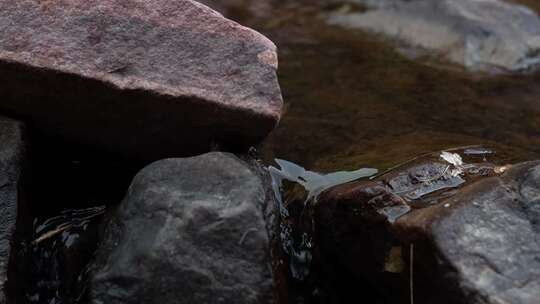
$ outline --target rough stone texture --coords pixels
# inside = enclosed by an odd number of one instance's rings
[[[169,159],[156,162],[142,170],[135,178],[124,201],[114,215],[97,256],[90,279],[90,295],[92,303],[269,303],[274,302],[272,273],[269,261],[269,237],[266,229],[265,214],[266,193],[259,176],[250,170],[246,164],[231,154],[211,153],[200,156],[183,159]]]
[[[415,0],[411,1],[397,0],[357,0],[374,9],[365,12],[346,14],[332,14],[329,19],[331,23],[369,30],[396,38],[411,46],[434,51],[453,62],[463,65],[472,70],[478,70],[500,72],[522,70],[537,65],[540,61],[540,19],[534,11],[523,6],[498,0],[487,1],[483,0]]]
[[[436,201],[429,202],[416,200],[404,202],[414,209],[392,223],[381,208],[403,202],[403,197],[393,192],[379,180],[371,182],[359,182],[337,187],[326,193],[320,198],[316,216],[320,256],[318,262],[326,278],[337,281],[335,287],[344,298],[353,299],[355,294],[361,293],[373,303],[410,303],[411,249],[413,253],[412,263],[414,303],[473,304],[498,304],[505,303],[528,304],[538,303],[540,296],[540,231],[539,226],[540,162],[518,164],[500,176],[487,176],[469,182],[456,191],[442,195],[438,192]],[[399,172],[414,172],[414,167],[400,168]],[[398,175],[388,177],[384,182],[395,182]],[[347,299],[344,303],[355,303]]]
[[[21,184],[21,176],[25,150],[24,135],[24,128],[22,124],[16,121],[2,117],[0,117],[0,220],[0,303],[2,304],[6,302],[5,292],[6,284],[8,277],[8,267],[10,258],[12,255],[12,243],[15,231],[19,204],[22,196],[20,192]]]
[[[6,0],[0,2],[0,82],[0,109],[26,119],[44,132],[73,142],[119,152],[135,157],[150,159],[206,152],[215,144],[225,149],[240,150],[258,143],[271,131],[279,119],[282,103],[281,95],[276,75],[277,57],[275,45],[262,35],[225,18],[208,7],[191,0],[168,1],[162,0],[149,1],[123,0],[32,1]]]
[[[537,199],[540,192],[540,166],[523,165],[517,168],[505,178],[488,180],[482,182],[453,200],[456,204],[464,202],[469,204],[454,207],[450,214],[432,224],[434,240],[461,278],[460,287],[471,295],[471,303],[503,303],[530,304],[537,303],[540,298],[540,232],[538,225],[540,219],[539,214],[534,212],[539,206]],[[418,217],[426,217],[421,213],[404,222],[416,222]],[[519,188],[527,192],[520,195]],[[530,195],[536,192],[536,196]]]

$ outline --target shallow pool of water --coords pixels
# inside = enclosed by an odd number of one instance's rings
[[[337,4],[328,5],[323,1],[234,1],[210,0],[206,2],[229,17],[258,30],[272,39],[278,45],[280,58],[279,77],[286,105],[282,121],[261,149],[265,158],[269,162],[276,158],[287,159],[311,169],[326,172],[371,167],[383,170],[420,154],[458,146],[475,145],[487,145],[497,150],[501,159],[512,162],[538,158],[540,154],[540,81],[540,74],[505,76],[493,76],[469,72],[431,57],[422,57],[412,61],[399,54],[392,43],[379,36],[329,25],[325,22],[324,15],[342,9],[361,9]]]

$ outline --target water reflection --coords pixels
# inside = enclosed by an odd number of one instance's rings
[[[98,226],[105,211],[105,205],[82,209],[68,209],[61,212],[57,215],[46,218],[35,218],[34,223],[34,239],[31,245],[28,259],[31,266],[26,278],[27,284],[26,297],[27,303],[47,303],[51,304],[68,303],[78,303],[84,294],[86,265],[92,257],[97,244]]]
[[[357,11],[363,8],[344,5],[328,5],[328,1],[292,1],[206,0],[207,4],[221,11],[226,15],[269,36],[279,48],[280,64],[279,77],[287,107],[280,124],[264,146],[263,153],[268,162],[280,157],[319,171],[353,170],[360,167],[372,166],[385,169],[420,154],[453,146],[484,145],[494,147],[509,163],[540,158],[540,103],[538,99],[540,92],[539,74],[515,76],[494,76],[469,72],[430,56],[419,57],[415,60],[407,59],[382,37],[357,30],[350,30],[326,24],[324,14]],[[535,1],[523,0],[524,4],[531,5]]]
[[[297,164],[280,159],[275,160],[279,167],[269,166],[268,171],[271,177],[275,198],[281,212],[281,236],[282,248],[289,258],[288,263],[291,275],[295,280],[304,281],[309,275],[315,245],[313,207],[319,203],[329,203],[325,200],[318,202],[318,198],[329,190],[335,190],[333,195],[341,193],[340,186],[344,186],[343,193],[355,193],[350,199],[357,203],[372,207],[391,224],[413,210],[430,206],[457,194],[460,188],[482,178],[503,174],[508,168],[492,149],[479,146],[450,149],[443,151],[425,154],[377,175],[378,170],[365,168],[353,171],[345,171],[323,174],[307,170]]]
[[[363,168],[353,171],[340,171],[327,174],[323,174],[307,170],[296,164],[282,159],[275,159],[280,168],[269,166],[268,171],[271,177],[273,191],[281,213],[281,229],[280,233],[283,251],[289,256],[289,269],[294,279],[303,280],[309,275],[312,257],[313,242],[312,238],[313,226],[310,204],[315,204],[319,195],[325,191],[335,186],[372,176],[379,170],[368,168]],[[292,190],[286,188],[285,182],[289,182],[289,187],[302,187],[300,197],[306,197],[299,200],[295,196],[291,201],[286,192]]]
[[[93,218],[103,214],[105,211],[106,206],[99,206],[83,209],[68,209],[63,211],[58,215],[47,219],[42,223],[38,225],[38,219],[35,219],[34,225],[36,226],[35,233],[38,237],[33,241],[33,245],[37,245],[43,241],[54,237],[60,233],[64,236],[66,233],[75,228],[79,228],[86,230],[87,226]]]
[[[318,195],[324,191],[334,186],[371,176],[377,173],[378,169],[364,168],[354,171],[342,171],[326,174],[322,174],[306,170],[300,166],[289,161],[278,159],[274,161],[282,168],[278,169],[272,166],[269,167],[269,171],[273,181],[274,191],[281,187],[282,181],[286,180],[297,183],[303,186],[307,192],[306,203],[312,200],[316,202]]]

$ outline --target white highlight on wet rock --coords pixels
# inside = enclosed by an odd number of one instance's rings
[[[307,202],[311,200],[316,200],[321,193],[335,186],[354,181],[362,178],[371,176],[377,173],[378,169],[364,168],[354,171],[342,171],[326,174],[322,174],[307,170],[291,162],[280,159],[275,159],[276,163],[280,166],[281,170],[271,166],[269,167],[269,171],[272,177],[274,185],[274,190],[277,190],[277,181],[287,180],[298,183],[304,187],[308,193]]]
[[[459,154],[455,153],[451,153],[444,151],[443,151],[440,156],[442,159],[455,166],[462,166],[464,163],[461,156]]]

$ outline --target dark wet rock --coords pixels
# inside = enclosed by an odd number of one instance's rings
[[[488,1],[480,0],[439,0],[417,1],[391,0],[376,1],[368,0],[357,0],[373,8],[367,12],[345,13],[334,13],[328,18],[331,23],[354,28],[365,29],[390,36],[418,49],[428,50],[473,70],[491,71],[498,72],[523,70],[537,65],[540,61],[540,19],[534,11],[524,6],[499,0]],[[418,56],[424,53],[403,49],[409,55]]]
[[[233,155],[224,153],[210,153],[198,157],[158,161],[145,168],[135,177],[126,197],[110,222],[91,274],[90,285],[91,303],[270,303],[274,301],[273,289],[274,285],[269,257],[270,241],[273,237],[267,230],[268,209],[265,189],[258,174],[254,173],[248,165]]]
[[[32,137],[31,156],[31,183],[26,189],[32,203],[24,214],[23,221],[18,221],[18,246],[15,266],[17,275],[17,291],[15,303],[85,303],[78,300],[84,295],[87,265],[92,259],[102,235],[104,205],[116,205],[122,200],[133,177],[142,166],[137,163],[131,163],[106,155],[88,152],[80,154],[61,143],[47,141],[43,138]]]
[[[485,162],[476,163],[476,169],[460,176],[466,181],[459,185],[448,184],[447,188],[437,190],[419,198],[406,196],[412,188],[419,189],[431,174],[426,168],[434,171],[444,163],[422,158],[371,181],[351,183],[335,187],[321,196],[316,209],[317,234],[320,257],[317,262],[325,278],[335,279],[334,287],[345,299],[361,292],[375,302],[394,303],[408,303],[413,289],[414,303],[508,303],[535,304],[540,297],[540,241],[538,195],[540,191],[540,163],[534,162],[507,167],[498,167]],[[402,206],[410,210],[397,215],[383,210],[400,211]]]
[[[119,152],[134,157],[149,159],[206,152],[216,144],[224,149],[240,150],[260,142],[274,127],[280,116],[282,100],[276,75],[277,57],[275,45],[262,35],[225,18],[207,7],[191,0],[171,1],[122,1],[118,0],[98,1],[27,1],[9,0],[0,2],[0,66],[1,96],[0,109],[26,119],[48,134],[66,139],[70,142],[94,146],[103,150]]]
[[[25,158],[25,151],[24,126],[18,122],[4,117],[0,117],[0,211],[0,303],[5,303],[6,299],[5,291],[8,289],[6,283],[12,284],[15,280],[14,273],[8,273],[8,268],[10,261],[14,255],[12,246],[14,241],[16,223],[18,215],[18,211],[24,200],[24,195],[22,192],[22,174]]]

